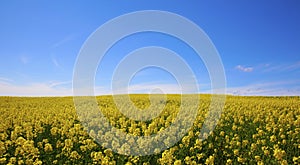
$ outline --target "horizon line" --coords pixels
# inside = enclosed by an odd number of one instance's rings
[[[54,96],[46,95],[0,95],[0,97],[22,97],[26,98],[26,97],[30,98],[37,97],[46,97],[50,98],[59,97],[94,97],[109,96],[126,95],[223,95],[227,96],[244,97],[300,97],[300,95],[246,95],[228,94],[221,94],[203,93],[183,93],[185,94],[177,93],[166,93],[162,94],[158,93],[151,94],[147,93],[130,93],[128,94],[107,94],[88,96],[89,95],[83,96],[85,95],[80,96],[68,95],[52,95]]]

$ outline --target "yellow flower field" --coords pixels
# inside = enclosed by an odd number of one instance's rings
[[[100,127],[107,127],[101,123],[87,121],[88,129],[84,128],[78,118],[72,97],[0,97],[0,164],[174,164],[178,165],[185,164],[300,164],[300,97],[255,97],[227,96],[223,112],[214,131],[203,141],[199,140],[200,131],[211,102],[211,95],[200,95],[200,103],[196,119],[192,126],[181,140],[166,150],[162,151],[157,150],[156,154],[145,156],[128,156],[115,153],[110,148],[114,148],[130,155],[131,142],[121,145],[120,139],[111,139],[111,144],[99,144],[94,139],[105,133]],[[138,136],[147,136],[159,133],[170,126],[176,117],[181,103],[180,95],[168,95],[166,101],[158,101],[157,106],[165,106],[160,115],[149,121],[135,121],[127,117],[120,112],[115,104],[112,96],[101,96],[97,97],[98,106],[109,121],[111,125],[127,134]],[[149,95],[130,95],[131,99],[137,108],[144,109],[150,106]],[[89,106],[86,102],[86,115],[94,115],[88,113]],[[167,147],[171,139],[167,139],[164,142]],[[114,137],[109,135],[105,138]],[[89,129],[94,127],[99,129]]]

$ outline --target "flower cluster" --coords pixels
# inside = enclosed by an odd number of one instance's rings
[[[121,96],[116,98],[109,96],[101,96],[97,97],[98,106],[104,116],[100,119],[96,114],[89,111],[91,104],[83,101],[82,107],[87,109],[80,114],[75,109],[72,97],[25,98],[21,97],[0,97],[0,164],[125,164],[174,164],[178,165],[187,164],[300,164],[300,97],[251,97],[227,96],[225,105],[219,121],[213,132],[201,134],[202,126],[211,105],[211,95],[200,95],[200,104],[197,108],[197,114],[192,126],[187,130],[185,126],[191,118],[187,117],[190,113],[188,109],[194,109],[193,104],[183,103],[180,95],[168,95],[164,101],[159,95],[152,95],[154,102],[149,101],[149,95],[130,95],[130,99],[139,110],[145,112],[141,114],[137,113],[138,117],[142,118],[153,113],[158,115],[151,120],[136,121],[124,115],[130,112],[132,105],[121,104],[122,112],[116,104],[113,99],[126,99]],[[124,133],[135,137],[155,135],[161,133],[172,125],[178,116],[181,104],[187,104],[188,107],[179,118],[180,123],[177,130],[170,129],[169,133],[176,135],[184,135],[179,141],[171,145],[177,138],[160,135],[164,141],[160,143],[151,142],[146,140],[136,140],[127,135],[117,140],[112,132],[108,131],[109,127],[104,121],[108,119],[110,125]],[[139,150],[148,153],[157,153],[147,156],[125,156]],[[109,143],[98,144],[96,140],[111,142]],[[165,146],[168,150],[160,151],[160,146]],[[136,143],[140,144],[141,148],[134,148]],[[158,114],[155,109],[163,109]],[[208,137],[202,141],[200,137]],[[116,154],[114,150],[124,154]],[[149,146],[154,146],[152,150]]]

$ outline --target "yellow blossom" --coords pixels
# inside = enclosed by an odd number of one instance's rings
[[[210,155],[212,156],[208,156],[210,157],[206,159],[205,164],[208,165],[213,165],[214,163],[214,156]]]
[[[174,163],[174,165],[181,165],[181,163],[182,165],[181,160],[176,160]]]
[[[80,157],[80,156],[77,151],[72,151],[70,155],[70,158],[74,160],[81,158]]]
[[[239,151],[240,150],[236,149],[232,152],[235,153],[233,154],[237,156],[239,153]]]
[[[45,152],[49,152],[53,151],[52,146],[51,144],[47,143],[46,143],[44,148]]]

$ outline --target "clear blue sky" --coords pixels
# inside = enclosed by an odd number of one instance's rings
[[[300,95],[300,1],[294,0],[256,1],[216,1],[212,2],[194,1],[176,1],[172,0],[156,1],[135,0],[129,1],[22,1],[1,0],[0,5],[0,18],[1,22],[0,31],[0,95],[72,95],[72,83],[73,69],[77,56],[82,45],[91,33],[104,23],[122,14],[142,10],[163,10],[179,14],[191,20],[204,30],[217,48],[223,62],[227,80],[227,92],[232,94],[247,95]],[[198,80],[201,92],[210,92],[210,81],[206,70],[201,60],[195,60],[192,55],[194,52],[181,42],[169,36],[156,33],[135,34],[119,42],[105,57],[96,76],[96,94],[110,93],[109,77],[117,63],[128,53],[138,48],[149,45],[166,47],[180,54],[194,70]],[[133,92],[144,92],[156,86],[160,87],[171,93],[177,90],[176,82],[170,74],[156,68],[148,68],[138,73],[131,82],[131,88]]]

